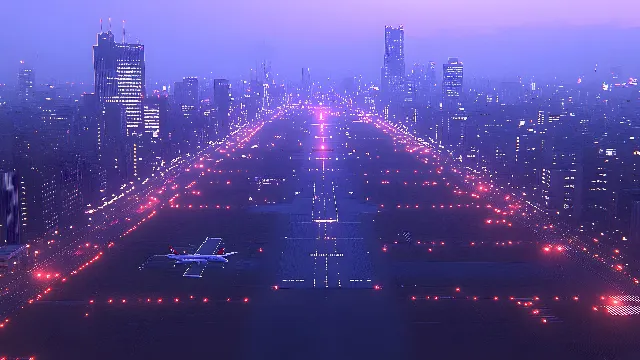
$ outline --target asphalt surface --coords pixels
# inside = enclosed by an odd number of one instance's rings
[[[288,115],[267,124],[241,147],[223,148],[176,179],[177,188],[153,216],[105,251],[101,258],[64,282],[53,282],[50,292],[12,317],[0,333],[0,355],[46,359],[178,358],[275,359],[405,359],[444,358],[541,359],[640,359],[640,347],[635,340],[639,329],[636,317],[615,317],[602,313],[600,296],[616,294],[609,283],[557,251],[545,252],[534,233],[524,227],[486,221],[496,217],[483,200],[456,193],[456,174],[439,173],[435,165],[422,163],[374,125],[325,111],[292,110]],[[160,260],[141,266],[151,255],[168,253],[168,245],[186,251],[195,249],[207,237],[222,237],[227,251],[238,251],[224,267],[210,265],[199,279],[182,277],[187,266]],[[403,230],[410,233],[411,243],[404,242]]]

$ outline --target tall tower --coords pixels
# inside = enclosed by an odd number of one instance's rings
[[[382,71],[382,78],[381,89],[383,97],[389,102],[400,102],[404,100],[405,57],[404,48],[404,30],[403,26],[395,27],[385,26],[385,46],[384,61]]]
[[[443,107],[450,109],[456,109],[460,103],[460,98],[462,93],[463,79],[463,63],[457,59],[459,58],[449,58],[447,63],[443,65],[443,83],[442,87],[443,95]]]
[[[432,105],[438,101],[435,101],[436,95],[437,80],[436,75],[436,64],[433,60],[427,63],[426,74],[426,81],[428,85],[429,90],[428,91],[428,102],[431,107]]]
[[[101,102],[118,104],[124,109],[126,133],[127,136],[140,136],[143,131],[143,107],[142,103],[145,96],[145,69],[144,46],[139,44],[117,43],[112,32],[110,30],[98,34],[97,45],[93,45],[94,79],[95,92]]]
[[[175,101],[178,105],[183,106],[187,106],[191,109],[198,109],[199,101],[199,83],[197,77],[184,77],[182,82],[176,82],[174,89],[174,95]]]
[[[18,73],[18,99],[20,103],[29,103],[33,101],[34,93],[34,88],[33,90],[35,79],[34,74],[32,69],[25,66],[25,61],[20,61],[21,66]]]
[[[19,196],[19,188],[18,177],[15,172],[0,172],[0,246],[5,245],[13,245],[20,244],[20,220],[21,216]]]
[[[309,68],[302,68],[301,75],[301,87],[300,87],[303,97],[308,100],[311,96],[312,90],[312,86],[310,70]]]
[[[423,65],[417,63],[414,64],[408,77],[408,81],[406,85],[407,98],[411,97],[411,101],[418,106],[423,106],[428,105],[429,96],[429,84],[427,80],[427,68]]]
[[[227,79],[214,79],[214,97],[215,121],[214,127],[219,138],[223,137],[229,133],[229,119],[230,115],[232,98],[230,84]]]

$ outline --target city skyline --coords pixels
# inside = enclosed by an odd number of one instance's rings
[[[402,2],[393,7],[376,4],[366,11],[371,15],[354,17],[355,21],[348,21],[349,14],[355,16],[357,5],[347,4],[342,12],[334,14],[321,7],[300,4],[287,11],[301,16],[288,16],[282,2],[266,6],[264,17],[250,16],[243,20],[237,12],[240,3],[216,5],[212,10],[226,14],[213,22],[206,22],[198,28],[180,21],[200,7],[200,3],[191,1],[181,2],[181,11],[156,10],[148,2],[102,4],[86,12],[87,5],[71,0],[54,9],[39,8],[26,10],[28,2],[8,4],[14,15],[3,21],[3,25],[22,36],[0,38],[0,50],[9,55],[0,59],[0,83],[13,84],[16,64],[22,59],[38,70],[39,78],[46,82],[55,79],[59,81],[91,82],[91,69],[85,65],[102,18],[105,28],[110,15],[116,39],[120,42],[122,19],[127,20],[128,42],[135,43],[139,40],[148,46],[148,56],[155,60],[148,65],[149,81],[175,81],[185,76],[241,78],[263,60],[268,59],[274,64],[274,72],[290,80],[296,80],[297,69],[308,66],[316,76],[338,78],[354,75],[362,75],[373,80],[379,77],[380,60],[374,60],[382,46],[379,35],[385,25],[404,25],[406,32],[406,49],[407,63],[435,61],[441,65],[449,57],[458,57],[466,60],[468,74],[473,77],[531,75],[551,78],[555,76],[570,79],[589,72],[597,62],[605,69],[618,64],[631,73],[639,72],[638,53],[624,39],[640,35],[638,20],[630,16],[630,11],[614,11],[625,4],[599,10],[592,3],[573,8],[570,4],[538,5],[533,12],[524,5],[511,5],[499,0],[491,8],[502,16],[482,16],[486,11],[472,4],[459,5],[456,13],[449,12],[451,5],[440,3],[425,5]],[[314,35],[320,25],[302,20],[311,10],[332,25],[322,32],[323,36]],[[70,12],[59,17],[49,16],[64,10]],[[475,21],[468,19],[473,10],[477,11]],[[148,11],[157,16],[146,18]],[[628,2],[629,9],[638,7]],[[70,16],[82,12],[82,17]]]
[[[640,353],[640,155],[640,64],[633,40],[640,37],[634,5],[598,7],[572,0],[520,4],[503,0],[418,3],[414,1],[256,1],[210,4],[203,0],[163,3],[118,0],[91,5],[72,0],[30,8],[27,2],[9,7],[18,36],[0,36],[0,50],[11,49],[0,65],[0,359],[65,358],[113,359],[117,358],[334,359],[471,359],[636,359]],[[108,17],[89,25],[95,15],[116,12],[128,21]],[[63,22],[46,33],[40,29],[57,21]],[[64,38],[55,35],[72,28]]]

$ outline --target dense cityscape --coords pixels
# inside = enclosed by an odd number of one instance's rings
[[[416,358],[421,355],[415,337],[439,333],[441,347],[432,351],[444,357],[460,329],[428,330],[424,324],[454,323],[481,332],[478,324],[489,323],[487,333],[449,358],[492,353],[494,358],[514,358],[522,339],[496,351],[495,338],[520,328],[526,311],[536,325],[558,326],[556,333],[533,332],[536,344],[551,344],[529,353],[533,357],[618,359],[637,358],[640,348],[632,341],[640,299],[640,90],[636,75],[619,66],[603,69],[596,64],[571,81],[538,81],[535,77],[479,78],[465,73],[464,58],[428,59],[410,65],[405,60],[405,30],[402,25],[385,26],[379,79],[367,79],[362,74],[343,78],[315,78],[313,68],[299,69],[299,78],[287,79],[271,69],[279,66],[266,58],[247,71],[246,79],[214,78],[189,74],[180,80],[148,83],[144,43],[131,42],[123,24],[121,35],[110,22],[100,25],[93,51],[93,83],[41,82],[38,69],[23,61],[15,65],[16,82],[0,85],[0,355],[8,358],[91,358],[180,356],[182,352],[153,352],[167,345],[159,329],[154,335],[120,338],[102,332],[135,322],[151,334],[150,328],[165,328],[154,311],[135,321],[146,305],[167,302],[177,306],[166,315],[171,321],[198,312],[203,318],[212,314],[195,306],[237,304],[220,318],[206,320],[231,327],[208,332],[197,319],[186,319],[175,330],[206,332],[187,341],[188,346],[212,338],[224,339],[220,356],[264,358],[259,349],[277,343],[273,358]],[[101,317],[103,323],[65,336],[104,336],[123,347],[65,345],[65,351],[50,348],[66,335],[48,337],[36,346],[19,337],[33,333],[37,323],[79,322]],[[284,351],[284,340],[274,340],[281,333],[318,347],[324,340],[336,341],[326,333],[335,330],[346,338],[350,332],[368,331],[377,334],[367,341],[352,335],[353,344],[318,351],[312,357],[296,345]],[[155,269],[148,260],[171,247],[173,265],[194,264],[175,272]],[[271,333],[267,324],[280,323],[269,336],[252,335],[251,345],[241,354],[230,352],[225,343],[241,348],[249,325],[229,325],[248,321],[257,332]],[[319,330],[305,337],[288,326],[296,320],[317,321]],[[354,295],[320,295],[303,289],[354,289]],[[441,310],[426,310],[434,300],[456,304]],[[304,311],[322,308],[336,323]],[[204,261],[205,243],[216,238],[216,246]],[[299,294],[273,300],[274,293],[300,290]],[[494,303],[524,310],[512,316]],[[596,325],[576,330],[597,312]],[[188,350],[184,356],[202,356],[207,348]],[[228,263],[223,270],[202,264],[215,261]],[[402,348],[370,346],[384,343],[405,343]],[[320,302],[325,296],[343,296],[330,304]],[[557,341],[558,334],[571,332],[575,338]],[[55,332],[54,326],[37,329],[41,335]],[[615,330],[615,318],[631,319]]]

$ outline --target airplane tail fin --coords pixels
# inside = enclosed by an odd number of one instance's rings
[[[225,249],[226,248],[222,247],[217,251],[216,255],[224,255],[225,253]]]
[[[171,246],[169,246],[170,253],[175,255],[179,255],[179,253]]]

